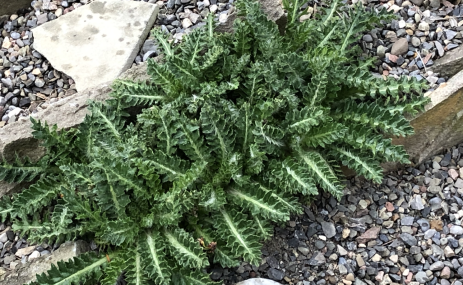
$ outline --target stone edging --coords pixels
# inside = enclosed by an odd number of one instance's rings
[[[33,115],[35,119],[47,122],[50,126],[56,124],[59,129],[67,129],[78,126],[84,119],[87,112],[88,100],[104,101],[108,98],[111,90],[109,82],[92,89],[84,90],[84,91],[63,99],[52,104],[45,110]],[[40,146],[38,141],[33,138],[30,119],[25,117],[16,122],[0,129],[0,158],[10,161],[14,161],[16,154],[22,157],[28,156],[33,161],[39,160],[45,154],[45,150]],[[130,69],[123,73],[119,78],[121,79],[143,81],[149,79],[146,69],[147,69],[147,64],[141,64]],[[0,197],[6,194],[12,193],[21,189],[20,185],[0,182]]]

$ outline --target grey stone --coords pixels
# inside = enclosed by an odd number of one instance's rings
[[[150,51],[146,52],[143,56],[143,61],[147,61],[150,57],[154,56],[156,53],[155,51]]]
[[[324,257],[323,253],[319,252],[316,252],[309,261],[308,260],[309,265],[316,266],[324,264],[326,262],[326,258]]]
[[[408,233],[404,233],[400,234],[400,239],[406,244],[410,246],[416,246],[417,244],[417,239],[415,237]]]
[[[414,276],[416,281],[417,281],[421,284],[425,284],[429,279],[429,278],[426,274],[426,272],[420,271]]]
[[[12,38],[16,40],[20,38],[22,36],[20,34],[16,32],[12,32],[10,35]]]
[[[430,6],[434,8],[439,8],[440,6],[440,0],[430,0]]]
[[[368,43],[373,42],[373,39],[371,35],[369,34],[365,34],[367,35],[364,35],[362,39],[363,41]]]
[[[431,245],[432,253],[434,256],[439,258],[444,256],[444,252],[438,245],[434,244]]]
[[[147,3],[134,1],[112,0],[105,3],[97,1],[79,8],[72,12],[62,16],[56,20],[49,22],[33,29],[34,41],[34,48],[48,59],[55,69],[64,72],[75,80],[76,90],[81,91],[115,79],[124,71],[130,68],[140,48],[154,23],[160,6]],[[132,11],[127,13],[121,13],[121,11]]]
[[[173,8],[175,4],[175,0],[168,0],[166,4],[167,8],[169,9]]]
[[[410,205],[412,209],[416,210],[420,210],[424,209],[424,204],[423,206],[422,200],[420,195],[416,195],[410,202]]]
[[[14,88],[13,87],[13,83],[11,79],[9,78],[2,78],[1,81],[2,84],[4,84],[4,86],[10,89]]]
[[[412,37],[411,42],[413,46],[418,47],[419,47],[421,43],[420,39],[416,37]]]
[[[426,239],[428,239],[432,238],[437,231],[434,229],[430,229],[426,231],[424,235],[425,240]]]
[[[454,225],[450,228],[450,233],[456,235],[463,235],[463,227]]]
[[[37,25],[41,25],[47,22],[48,22],[48,18],[46,13],[42,14],[41,14],[37,16]]]
[[[401,38],[395,42],[392,46],[391,50],[391,54],[396,55],[402,55],[408,52],[408,43],[407,39],[403,38]]]
[[[0,237],[0,242],[3,243],[7,242],[8,240],[7,233],[5,232],[1,234]]]
[[[285,273],[279,269],[271,268],[267,273],[269,278],[273,280],[279,281],[283,279],[285,275]]]
[[[435,271],[443,269],[445,265],[444,264],[442,261],[438,261],[434,263],[430,266],[429,270],[430,269],[431,271]]]
[[[405,217],[401,219],[401,225],[404,226],[409,226],[413,225],[414,217],[409,216],[405,216]]]
[[[35,86],[39,87],[39,88],[44,86],[45,85],[45,81],[43,79],[39,78],[37,78],[34,83],[35,83]]]
[[[449,29],[445,31],[446,39],[448,40],[452,40],[457,34],[458,33],[452,30]]]
[[[303,255],[307,255],[311,252],[310,251],[308,248],[304,247],[298,247],[298,249]]]
[[[324,233],[327,238],[331,238],[335,236],[336,234],[336,230],[334,224],[330,222],[322,222],[322,228]]]
[[[439,197],[435,197],[433,198],[428,201],[431,206],[432,211],[435,211],[441,208],[442,207],[441,205],[442,201]]]
[[[145,43],[144,42],[142,50],[144,54],[145,53],[149,51],[154,51],[156,52],[158,47],[154,42],[154,40],[150,39],[146,40]]]
[[[463,179],[459,178],[458,178],[454,185],[455,187],[459,188],[463,188]]]
[[[430,226],[429,222],[427,221],[429,220],[424,219],[420,219],[416,222],[420,225],[422,231],[424,232],[428,230]]]
[[[377,47],[377,56],[381,59],[382,59],[386,56],[385,55],[387,49],[383,46],[381,45]]]

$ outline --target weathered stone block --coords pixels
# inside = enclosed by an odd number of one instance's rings
[[[21,265],[14,270],[0,277],[0,284],[17,285],[22,285],[36,280],[36,275],[46,272],[50,269],[52,264],[56,265],[58,261],[66,261],[90,250],[89,245],[83,241],[78,241],[74,242],[69,242],[60,246],[60,248],[51,254],[36,258],[34,260]]]
[[[79,92],[114,80],[124,71],[130,68],[136,56],[153,25],[159,11],[159,6],[144,2],[117,0],[100,0],[84,6],[55,20],[33,29],[34,39],[34,48],[48,59],[54,68],[65,73],[73,78],[76,83],[76,88]]]
[[[425,95],[429,97],[432,101],[425,107],[425,111],[413,118],[411,123],[415,130],[415,134],[405,138],[402,137],[393,139],[393,143],[399,145],[403,145],[409,154],[412,162],[418,164],[424,161],[424,160],[446,148],[453,146],[463,141],[463,69],[453,77],[446,83],[442,84],[438,89]],[[390,164],[383,167],[387,170],[395,169],[398,166]]]
[[[18,10],[23,9],[30,7],[32,1],[28,0],[0,0],[0,15],[8,15],[15,14]]]
[[[432,71],[439,74],[441,76],[449,77],[453,76],[463,69],[463,45],[448,52],[441,58],[435,61],[434,65],[431,68]]]
[[[108,83],[102,84],[95,88],[84,91],[63,99],[51,105],[45,110],[34,115],[34,118],[46,122],[50,125],[56,124],[59,129],[67,129],[78,126],[84,119],[87,113],[88,101],[91,100],[102,101],[107,99],[111,90],[109,81]],[[31,128],[32,124],[28,118],[24,118],[16,122],[0,129],[0,157],[8,161],[15,160],[16,154],[20,157],[28,157],[34,161],[40,159],[45,153],[45,149],[41,147],[39,141],[33,138]],[[147,74],[147,67],[145,63],[128,70],[120,76],[120,79],[145,81],[150,78]],[[25,184],[20,185],[0,182],[0,197],[6,194],[10,194],[19,191]]]

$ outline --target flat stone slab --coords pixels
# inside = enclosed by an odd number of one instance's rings
[[[0,284],[15,285],[20,285],[27,284],[30,282],[36,281],[36,274],[41,274],[48,271],[51,267],[52,264],[56,265],[58,261],[66,261],[90,250],[89,245],[83,241],[78,241],[74,242],[68,242],[60,246],[60,248],[48,255],[37,258],[30,262],[28,262],[19,266],[13,270],[0,277]]]
[[[453,76],[463,69],[463,44],[458,47],[448,52],[441,58],[437,59],[431,69],[434,73],[438,73],[441,77],[446,76],[450,77]]]
[[[271,280],[260,278],[252,278],[254,279],[249,279],[236,284],[237,285],[281,285],[281,284]]]
[[[410,160],[417,165],[429,157],[438,153],[443,150],[459,143],[463,142],[463,70],[454,76],[447,82],[442,84],[435,90],[424,95],[429,97],[432,101],[425,107],[425,111],[415,117],[410,121],[415,130],[415,134],[405,138],[402,137],[393,139],[393,143],[399,145],[403,145],[410,156]],[[382,165],[386,171],[397,169],[397,164]]]
[[[48,59],[54,68],[72,77],[76,83],[76,88],[79,92],[116,79],[121,73],[130,68],[136,56],[153,25],[159,11],[158,5],[143,2],[119,0],[100,0],[84,6],[53,21],[44,24],[32,30],[34,37],[34,48]]]

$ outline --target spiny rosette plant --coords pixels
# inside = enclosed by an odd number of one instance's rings
[[[240,259],[259,264],[261,242],[272,235],[272,222],[284,222],[294,213],[302,213],[299,197],[316,194],[322,189],[340,199],[343,187],[339,165],[343,164],[376,182],[382,181],[380,163],[386,161],[409,162],[402,147],[392,145],[388,137],[409,135],[414,131],[403,114],[417,112],[427,101],[420,96],[423,85],[413,79],[387,80],[373,77],[369,71],[375,59],[362,59],[355,44],[362,32],[393,17],[382,11],[369,11],[359,5],[348,7],[335,0],[329,8],[320,9],[314,20],[300,22],[299,18],[305,13],[296,0],[283,0],[289,18],[284,35],[261,11],[258,2],[240,1],[236,5],[241,16],[234,24],[234,33],[215,34],[212,15],[205,27],[186,36],[183,43],[174,48],[160,31],[154,33],[165,55],[162,63],[148,62],[149,82],[117,81],[111,99],[104,103],[92,102],[89,108],[89,114],[78,128],[62,131],[32,119],[35,138],[42,141],[47,150],[46,156],[36,163],[21,161],[6,163],[0,168],[0,178],[9,182],[34,182],[21,193],[1,200],[0,213],[3,219],[13,219],[13,229],[35,242],[60,242],[77,238],[94,239],[100,246],[101,255],[85,254],[40,275],[34,284],[113,284],[121,277],[131,284],[213,284],[204,270],[212,261],[227,267],[237,266]]]

